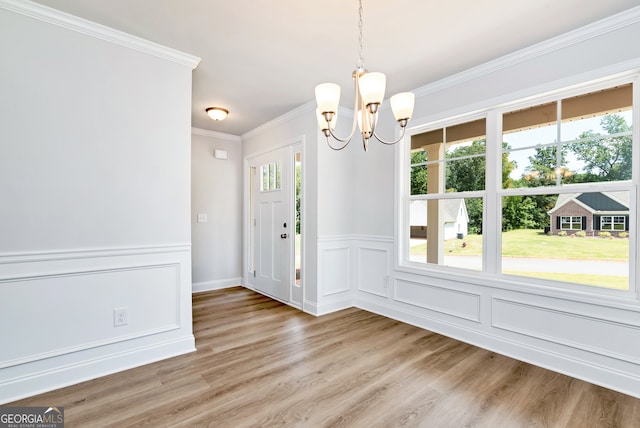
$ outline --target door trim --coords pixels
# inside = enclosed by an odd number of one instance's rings
[[[268,149],[264,149],[244,156],[243,159],[243,244],[242,267],[242,285],[247,288],[255,291],[255,283],[253,279],[253,273],[249,271],[249,252],[251,251],[250,234],[250,203],[251,193],[249,176],[251,163],[256,158],[275,150],[278,150],[285,147],[289,147],[292,154],[296,150],[294,147],[298,146],[302,156],[301,209],[301,215],[302,221],[301,226],[302,242],[301,240],[302,253],[301,264],[302,276],[305,277],[306,268],[307,240],[305,237],[308,235],[306,221],[307,215],[306,208],[307,185],[308,181],[307,172],[308,167],[305,135],[301,135],[280,144],[271,145]],[[305,282],[307,278],[301,278],[302,282],[302,293],[301,302],[286,302],[276,299],[288,305],[306,312],[305,310],[306,292]],[[290,204],[290,209],[295,210],[294,204]],[[295,192],[291,192],[294,199]],[[296,257],[291,250],[292,256]]]

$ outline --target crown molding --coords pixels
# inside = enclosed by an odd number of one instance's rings
[[[241,137],[243,141],[247,139],[251,138],[279,125],[311,111],[315,111],[316,107],[315,101],[310,101],[292,110],[245,133]]]
[[[214,138],[221,140],[226,140],[241,143],[242,139],[240,136],[214,131],[204,129],[195,127],[191,127],[191,132],[193,135],[197,135]]]
[[[27,0],[0,0],[0,8],[77,32],[92,37],[158,57],[194,69],[199,64],[200,58],[126,33],[43,5]]]
[[[242,135],[242,140],[253,137],[269,129],[284,123],[294,118],[309,112],[310,111],[315,111],[316,107],[316,102],[314,100],[306,103],[266,123],[255,128]],[[353,117],[353,111],[345,107],[339,106],[338,115],[341,117]]]
[[[638,6],[587,25],[577,29],[517,51],[485,63],[418,88],[413,91],[417,97],[422,96],[443,90],[463,83],[536,58],[584,41],[594,38],[609,32],[640,22],[640,6]]]

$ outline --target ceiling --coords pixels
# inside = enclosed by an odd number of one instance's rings
[[[188,0],[36,0],[43,4],[202,58],[193,75],[192,124],[196,127],[236,135],[241,135],[313,99],[315,85],[325,82],[339,83],[342,88],[342,104],[351,108],[353,101],[351,74],[358,60],[358,8],[356,0]],[[367,70],[384,72],[387,76],[387,96],[416,88],[636,6],[639,0],[586,1],[582,0],[458,0],[451,1],[420,0],[364,0],[363,56]],[[214,122],[205,114],[205,107],[220,106],[230,110],[230,116],[223,122]]]

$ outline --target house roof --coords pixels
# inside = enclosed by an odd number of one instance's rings
[[[559,195],[555,205],[548,213],[552,214],[570,201],[574,201],[579,204],[592,213],[596,214],[601,213],[629,212],[629,192],[623,191],[621,192],[592,192],[586,193],[564,194]]]
[[[458,213],[461,207],[463,208],[465,217],[467,218],[466,205],[461,197],[457,199],[445,199],[441,201],[443,210],[444,222],[447,223],[455,223],[458,218]],[[410,225],[415,226],[427,226],[427,201],[423,200],[415,200],[410,202]]]
[[[628,210],[628,206],[623,205],[610,197],[600,192],[594,193],[583,193],[576,197],[576,199],[582,202],[586,205],[597,211],[623,211]]]

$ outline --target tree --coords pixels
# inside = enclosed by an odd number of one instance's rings
[[[557,157],[557,146],[536,147],[534,155],[528,157],[530,165],[525,170],[523,177],[524,183],[526,187],[535,187],[551,185],[555,185],[557,173],[562,173],[564,184],[571,180],[574,174],[563,166],[567,164],[568,147],[563,145],[561,149],[559,163]]]
[[[448,192],[480,191],[485,189],[486,166],[486,139],[475,140],[468,145],[459,146],[447,154],[445,187]],[[425,151],[411,152],[411,164],[412,164],[410,181],[411,189],[411,194],[427,194],[427,165],[421,165],[427,161]],[[482,218],[483,210],[481,198],[467,198],[465,201],[469,218],[468,229],[470,233],[482,233]],[[504,188],[512,185],[510,174],[516,166],[515,162],[508,160],[508,153],[502,153],[502,178]],[[508,143],[503,143],[503,149],[509,149]]]
[[[632,146],[632,139],[631,135],[616,136],[612,135],[628,132],[632,129],[621,115],[610,114],[602,117],[600,124],[607,134],[596,133],[591,130],[586,131],[579,135],[579,140],[569,145],[576,157],[584,163],[584,173],[576,181],[603,181],[626,180],[631,179]]]
[[[452,160],[447,162],[446,187],[449,191],[476,191],[485,189],[486,169],[486,140],[474,140],[470,145],[461,146],[448,153],[447,158]],[[469,233],[482,234],[483,207],[481,198],[467,198],[465,201],[469,218],[468,229]],[[515,162],[508,160],[508,153],[503,152],[502,159],[502,180],[504,188],[512,185],[510,174],[516,166]],[[503,149],[509,149],[508,143],[503,142]]]
[[[428,174],[426,165],[419,165],[411,168],[411,175],[410,180],[411,190],[411,194],[427,194],[427,182]],[[420,164],[426,162],[427,155],[425,151],[411,152],[411,165]]]
[[[508,196],[503,199],[502,226],[502,231],[507,231],[517,229],[527,229],[536,228],[535,212],[536,210],[536,203],[530,196]]]
[[[447,162],[446,183],[446,188],[451,191],[461,192],[462,191],[473,191],[485,189],[486,165],[486,139],[475,140],[469,145],[458,147],[447,154],[447,158],[452,160]],[[502,158],[502,177],[503,187],[509,187],[511,183],[510,173],[516,168],[515,162],[509,160],[508,153],[503,153]],[[503,142],[503,149],[509,149],[508,143]],[[466,156],[483,155],[475,157],[468,157]],[[463,157],[465,159],[454,159]]]
[[[549,216],[547,212],[554,207],[557,199],[557,195],[516,195],[503,198],[502,226],[502,230],[505,231],[516,229],[542,229],[549,225]]]
[[[445,188],[449,191],[461,192],[462,191],[469,191],[484,190],[485,186],[486,152],[486,145],[485,140],[475,140],[469,145],[457,147],[446,155],[448,159],[446,163],[446,179]],[[482,155],[475,157],[470,157],[462,159],[455,159],[460,157],[473,156],[475,155]]]

